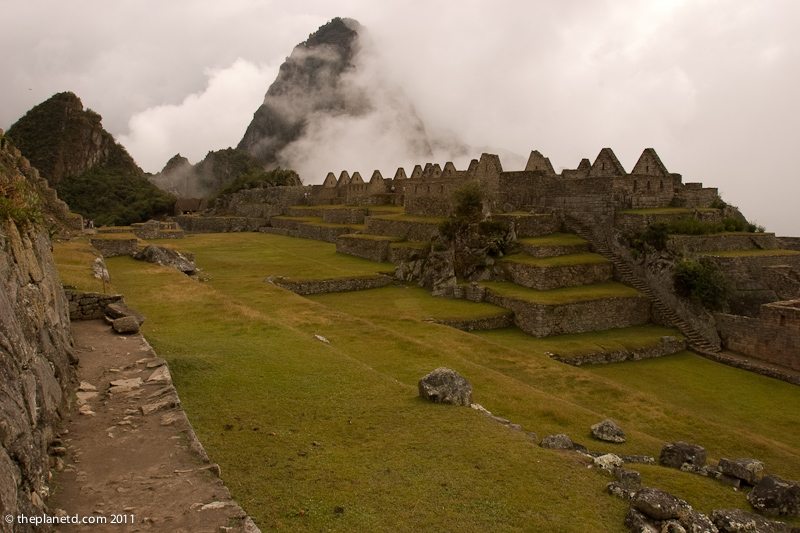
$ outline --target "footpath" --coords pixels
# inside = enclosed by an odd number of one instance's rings
[[[78,406],[66,421],[52,451],[56,471],[48,504],[52,515],[78,517],[84,524],[55,526],[56,531],[105,531],[114,532],[157,531],[182,532],[259,532],[258,528],[234,500],[220,478],[219,466],[211,462],[193,431],[182,409],[166,363],[159,358],[141,335],[120,336],[113,333],[104,321],[74,321],[72,326],[79,366]]]

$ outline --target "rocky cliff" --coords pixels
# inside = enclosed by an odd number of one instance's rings
[[[7,134],[22,153],[59,194],[72,210],[101,224],[127,224],[145,219],[171,210],[174,199],[148,182],[142,171],[124,148],[103,128],[101,116],[90,109],[85,109],[80,99],[72,92],[61,92],[31,109],[8,130]]]
[[[356,113],[362,111],[366,103],[364,98],[354,98],[342,87],[342,74],[354,67],[353,62],[357,49],[359,23],[350,19],[335,18],[320,28],[305,41],[296,46],[292,53],[281,66],[277,77],[267,91],[264,102],[256,112],[237,148],[247,151],[263,164],[270,165],[277,164],[280,151],[302,135],[309,115],[315,112],[334,113]]]
[[[45,511],[43,500],[49,493],[49,447],[55,443],[54,427],[68,406],[68,396],[74,377],[71,340],[67,302],[53,262],[48,234],[41,222],[41,200],[36,190],[38,177],[30,165],[0,134],[0,244],[0,514],[40,515]],[[1,531],[26,531],[34,529],[18,525],[14,528],[3,522]]]

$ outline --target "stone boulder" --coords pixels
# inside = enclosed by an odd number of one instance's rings
[[[136,311],[127,306],[124,302],[119,301],[119,302],[112,303],[105,306],[104,311],[107,318],[113,321],[120,318],[131,316],[136,319],[140,326],[144,323],[145,317]]]
[[[794,481],[786,480],[774,475],[769,475],[762,478],[748,494],[747,499],[756,510],[768,514],[788,516],[800,516],[800,484]]]
[[[625,434],[623,430],[611,419],[606,419],[591,426],[591,430],[593,437],[603,441],[617,443],[622,443],[626,441]]]
[[[466,406],[470,406],[472,402],[472,386],[465,378],[453,370],[446,368],[437,368],[422,378],[418,384],[419,393],[420,397],[424,398],[436,403],[442,403]]]
[[[666,466],[680,469],[685,463],[693,467],[700,468],[704,466],[706,462],[706,451],[702,446],[681,442],[667,443],[662,448],[659,459],[660,464]]]
[[[645,487],[636,492],[631,501],[632,507],[651,519],[660,521],[664,520],[677,519],[687,514],[687,510],[690,508],[686,502],[662,490]]]
[[[567,434],[556,434],[544,437],[540,443],[540,447],[545,448],[552,449],[571,450],[575,448],[575,444]]]
[[[140,325],[137,319],[133,316],[126,316],[112,320],[112,327],[115,332],[121,334],[134,334],[139,332]]]
[[[623,462],[620,457],[612,453],[608,453],[594,458],[593,462],[596,467],[600,468],[609,472],[613,472],[617,468],[623,467]]]
[[[720,472],[725,475],[739,479],[751,485],[755,485],[760,481],[763,476],[764,466],[762,462],[755,459],[749,459],[745,458],[739,459],[729,459],[723,458],[719,460],[718,467]]]
[[[197,268],[192,257],[172,249],[153,245],[149,245],[144,248],[133,255],[134,259],[145,261],[174,268],[188,275],[196,274]]]
[[[714,510],[711,515],[712,521],[721,533],[749,533],[753,532],[766,533],[790,533],[792,528],[785,523],[770,520],[758,515],[753,514],[739,509],[723,509],[721,510]]]

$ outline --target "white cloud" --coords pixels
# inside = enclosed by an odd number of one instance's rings
[[[237,145],[255,110],[263,101],[265,89],[277,74],[277,67],[255,65],[242,59],[238,59],[225,69],[207,71],[208,83],[203,91],[189,95],[180,104],[155,106],[135,114],[129,121],[129,132],[118,139],[144,169],[153,172],[160,170],[169,158],[179,152],[193,162],[200,161],[209,150]]]

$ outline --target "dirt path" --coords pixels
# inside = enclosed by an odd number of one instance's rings
[[[87,517],[91,520],[107,520],[106,524],[57,526],[56,531],[158,531],[181,532],[259,531],[234,500],[218,476],[218,466],[210,463],[180,407],[167,367],[140,335],[122,336],[114,334],[102,320],[72,323],[76,351],[79,358],[78,377],[82,383],[78,393],[79,408],[72,413],[61,436],[62,447],[52,450],[58,455],[53,490],[48,503],[52,515]]]

